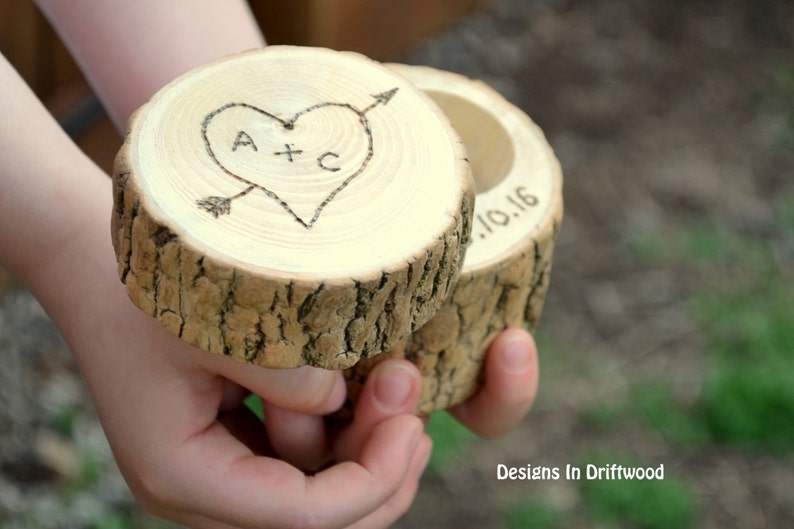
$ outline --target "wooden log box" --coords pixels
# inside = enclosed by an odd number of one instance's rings
[[[432,318],[458,278],[471,228],[474,188],[460,139],[436,104],[395,72],[360,55],[315,48],[273,46],[218,61],[193,71],[169,84],[131,118],[125,142],[115,161],[112,233],[120,275],[133,302],[191,345],[241,361],[272,368],[289,368],[307,364],[337,370],[389,349]]]
[[[346,372],[351,406],[356,399],[367,374],[375,364],[389,357],[404,357],[416,364],[423,375],[423,390],[419,411],[424,413],[447,408],[463,401],[473,394],[482,383],[484,361],[488,345],[501,330],[510,326],[534,329],[539,319],[549,282],[554,241],[563,216],[561,168],[541,130],[523,112],[486,85],[459,75],[430,68],[394,64],[389,66],[428,94],[445,112],[464,141],[476,184],[476,195],[471,243],[466,252],[463,271],[451,295],[432,320],[386,354],[360,362]]]

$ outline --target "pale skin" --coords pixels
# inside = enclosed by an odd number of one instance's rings
[[[0,59],[0,222],[0,263],[35,295],[59,327],[79,363],[115,457],[136,499],[151,513],[195,528],[264,527],[370,528],[387,527],[410,507],[431,450],[431,441],[423,431],[422,420],[414,415],[420,389],[420,375],[409,362],[394,360],[383,362],[370,375],[352,421],[340,431],[328,431],[323,417],[343,404],[345,387],[340,373],[311,368],[268,370],[238,363],[189,347],[131,304],[118,278],[109,232],[111,180],[68,139],[4,58]],[[56,25],[120,130],[133,110],[171,79],[201,64],[238,51],[263,46],[265,42],[244,1],[199,0],[181,1],[140,0],[129,2],[39,0],[40,7]],[[489,348],[485,385],[473,398],[449,411],[464,424],[483,437],[498,437],[513,427],[529,410],[537,388],[537,355],[531,336],[520,329],[505,330]],[[261,395],[268,418],[266,428],[240,405],[249,391]]]

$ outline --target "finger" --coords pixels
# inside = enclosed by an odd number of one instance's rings
[[[373,427],[388,418],[400,414],[415,414],[421,392],[421,375],[412,363],[399,359],[391,359],[379,363],[368,376],[356,406],[352,423],[341,432],[334,445],[334,451],[337,461],[356,460]]]
[[[421,439],[414,454],[402,485],[396,493],[379,508],[374,512],[361,520],[350,525],[345,529],[378,529],[389,527],[408,511],[412,504],[418,490],[421,476],[425,469],[432,453],[432,440],[425,434]],[[205,516],[193,515],[186,515],[181,518],[181,522],[195,529],[234,529],[234,527],[216,520],[211,520]]]
[[[531,407],[537,392],[538,382],[538,366],[536,345],[531,335],[522,329],[507,329],[500,334],[490,346],[486,362],[485,383],[473,397],[449,410],[454,417],[482,437],[493,438],[504,434],[521,421]]]
[[[220,374],[277,406],[299,412],[320,415],[328,414],[339,409],[344,401],[346,388],[341,373],[307,366],[290,369],[268,369],[258,366],[241,363],[219,355],[204,354],[196,356],[204,369],[209,372]]]
[[[263,402],[267,426],[267,435],[276,454],[283,460],[305,471],[312,471],[322,467],[330,458],[324,420],[322,416],[298,413],[267,403]]]
[[[412,461],[423,436],[421,423],[416,417],[402,415],[385,420],[375,427],[357,462],[340,463],[309,477],[283,461],[255,456],[217,424],[191,439],[174,452],[175,458],[163,471],[165,481],[154,491],[157,497],[166,499],[163,503],[174,507],[165,515],[177,522],[195,521],[198,516],[243,528],[278,527],[345,527],[375,512],[399,491],[413,466]]]
[[[347,529],[362,529],[390,527],[393,523],[408,511],[412,504],[418,490],[421,477],[429,461],[432,451],[432,441],[429,436],[423,435],[412,460],[402,486],[385,504],[373,513],[362,520],[352,525]]]

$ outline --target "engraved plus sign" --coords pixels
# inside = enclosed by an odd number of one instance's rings
[[[300,154],[304,151],[300,150],[293,150],[292,147],[295,144],[285,144],[286,151],[274,152],[275,155],[286,155],[289,162],[293,162],[293,154]]]

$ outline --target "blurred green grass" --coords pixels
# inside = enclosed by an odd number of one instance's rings
[[[663,380],[641,381],[631,390],[631,399],[621,404],[595,405],[587,414],[596,425],[641,415],[668,439],[678,443],[711,441],[739,446],[747,449],[791,451],[794,447],[794,286],[791,275],[794,270],[794,199],[788,198],[774,207],[774,223],[754,232],[734,228],[718,222],[698,219],[676,233],[656,236],[648,234],[629,238],[629,246],[639,260],[662,261],[666,265],[694,268],[702,278],[702,286],[694,295],[690,310],[704,337],[706,372],[698,401],[686,409],[674,403],[672,388]]]
[[[461,458],[464,451],[476,437],[473,433],[463,426],[447,412],[441,411],[432,414],[426,429],[427,434],[433,439],[433,451],[426,470],[432,474],[441,472],[447,465],[454,464]]]
[[[769,449],[788,451],[794,449],[794,323],[794,286],[771,278],[757,289],[740,292],[704,295],[698,302],[696,311],[707,333],[707,345],[710,361],[701,402],[704,417],[715,440],[750,448]]]
[[[583,480],[579,482],[583,501],[592,515],[594,519],[621,527],[634,527],[640,529],[687,529],[694,525],[697,515],[697,507],[693,490],[684,482],[666,473],[664,480],[630,480],[626,479],[610,480]],[[649,466],[618,453],[606,454],[607,453],[589,455],[582,460],[597,466],[616,464],[626,467]]]
[[[700,413],[714,440],[751,449],[769,449],[789,451],[794,448],[794,294],[790,274],[794,265],[794,200],[787,199],[775,208],[776,222],[767,228],[763,236],[753,233],[741,233],[717,224],[699,225],[684,236],[687,243],[685,256],[702,266],[716,268],[715,273],[720,273],[719,267],[734,266],[722,283],[715,287],[697,293],[692,304],[692,313],[705,335],[706,373],[701,396],[693,415]]]
[[[504,507],[503,515],[506,527],[509,529],[556,529],[565,527],[564,518],[563,514],[540,500],[530,498],[526,500],[522,501],[513,502]]]

